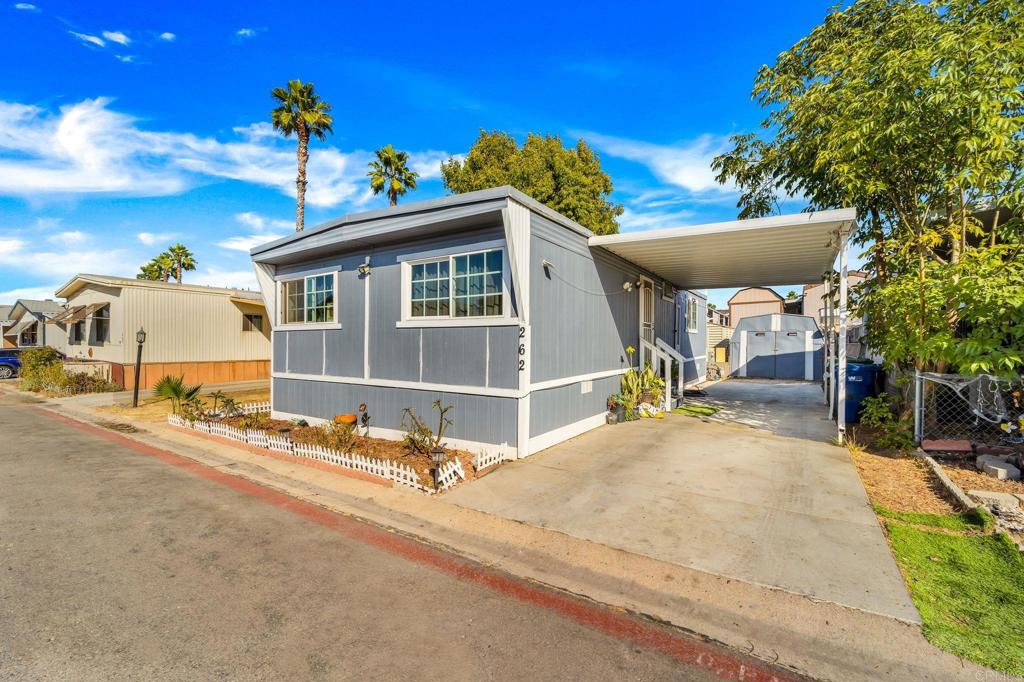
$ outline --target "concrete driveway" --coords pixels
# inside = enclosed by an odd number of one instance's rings
[[[728,379],[705,387],[706,396],[694,398],[689,402],[717,407],[719,411],[714,418],[741,423],[779,435],[810,439],[830,443],[837,435],[835,423],[828,418],[821,386],[813,382],[760,379]]]
[[[913,622],[920,622],[847,451],[827,443],[826,430],[813,422],[825,411],[821,404],[800,406],[817,388],[796,382],[787,387],[767,382],[742,382],[751,410],[758,410],[765,429],[676,415],[601,428],[500,469],[445,496],[454,503],[667,561],[790,591]],[[711,393],[731,396],[733,412],[742,410],[741,392],[724,381]],[[803,438],[776,434],[803,433]]]

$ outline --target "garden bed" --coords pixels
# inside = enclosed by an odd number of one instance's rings
[[[957,511],[937,478],[920,458],[898,453],[873,453],[857,447],[851,447],[850,452],[863,484],[873,505],[897,512],[936,514],[948,514]]]
[[[972,490],[981,490],[1024,495],[1024,482],[998,479],[979,471],[975,465],[973,458],[969,460],[942,457],[937,459],[945,472],[963,491]]]
[[[429,456],[413,452],[399,441],[356,435],[350,451],[366,457],[390,461],[411,467],[417,474],[420,484],[429,488],[433,488],[433,479],[430,471],[433,466]],[[267,418],[263,423],[261,430],[271,435],[288,437],[292,442],[319,446],[321,429],[316,426],[298,426],[290,421]],[[444,448],[448,459],[458,459],[467,480],[475,479],[474,455],[466,451]],[[244,424],[245,416],[223,418],[220,423],[239,428],[245,428]]]

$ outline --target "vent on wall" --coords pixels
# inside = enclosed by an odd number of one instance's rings
[[[588,394],[592,392],[593,386],[593,380],[589,380],[581,382],[581,394]]]

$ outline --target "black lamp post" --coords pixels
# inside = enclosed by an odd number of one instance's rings
[[[431,449],[431,459],[434,466],[431,471],[433,475],[435,492],[438,490],[439,484],[440,467],[443,463],[445,459],[445,451],[443,446],[436,446]]]
[[[136,335],[137,347],[137,357],[135,367],[135,377],[133,393],[133,408],[138,407],[138,400],[141,364],[143,345],[146,339],[146,333],[144,328],[140,328]]]

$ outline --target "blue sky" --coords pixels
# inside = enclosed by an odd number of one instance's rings
[[[194,3],[37,2],[0,5],[0,302],[49,293],[76,272],[134,275],[139,265],[176,240],[195,251],[201,267],[186,282],[255,287],[247,252],[252,244],[288,233],[294,227],[294,141],[281,139],[269,129],[270,89],[294,77],[313,82],[334,109],[336,135],[313,147],[307,201],[307,225],[349,212],[382,207],[387,200],[369,195],[364,172],[372,150],[388,143],[408,151],[424,179],[406,202],[445,194],[437,171],[440,160],[466,152],[481,128],[506,130],[521,139],[529,132],[558,134],[568,144],[581,135],[597,149],[627,211],[620,221],[623,231],[704,223],[735,218],[735,193],[715,184],[707,162],[724,148],[728,134],[753,129],[763,115],[748,96],[757,70],[821,22],[831,1],[778,4],[761,2],[703,3],[540,3],[488,8],[480,3],[326,3],[315,14],[289,11],[288,4],[253,1],[231,7]],[[711,299],[722,304],[731,291],[720,290]]]

